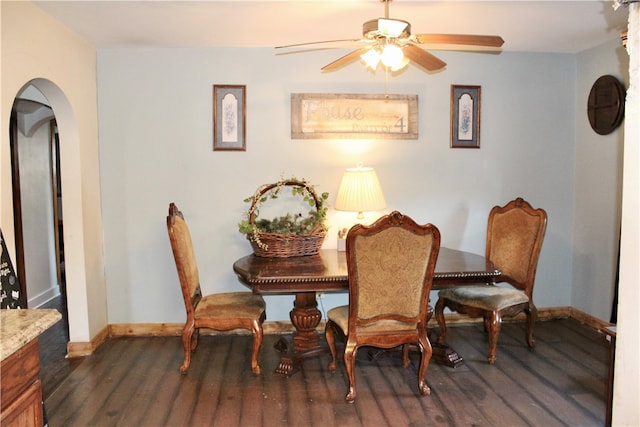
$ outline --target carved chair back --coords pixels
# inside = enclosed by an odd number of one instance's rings
[[[170,203],[169,214],[167,217],[167,227],[170,239],[172,249],[175,260],[180,283],[187,314],[187,318],[193,318],[195,309],[202,298],[198,268],[194,251],[190,232],[183,215],[178,209],[174,203]]]
[[[496,278],[495,282],[506,282],[523,291],[531,300],[538,260],[546,229],[547,215],[543,208],[533,209],[531,205],[521,198],[516,198],[503,207],[496,206],[490,211],[487,230],[486,255],[501,272],[501,276]]]
[[[397,328],[398,322],[405,323],[409,330],[414,328],[426,319],[429,294],[440,244],[440,233],[433,224],[419,225],[409,217],[396,211],[385,216],[370,226],[356,225],[349,232],[346,243],[348,269],[349,273],[349,331],[361,333],[371,333],[388,328]],[[391,323],[384,321],[396,321]]]

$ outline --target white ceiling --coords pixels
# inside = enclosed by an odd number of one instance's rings
[[[121,47],[268,47],[313,41],[360,38],[363,21],[384,16],[384,4],[379,0],[254,0],[160,1],[156,0],[136,1],[93,1],[89,0],[61,1],[49,0],[32,2],[98,48]],[[534,1],[473,1],[395,0],[390,5],[390,17],[410,21],[413,33],[445,33],[501,35],[505,41],[503,51],[576,53],[617,38],[626,27],[628,12],[624,6],[614,11],[612,0]]]

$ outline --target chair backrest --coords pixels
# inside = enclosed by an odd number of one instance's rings
[[[174,203],[170,203],[169,208],[169,213],[167,217],[167,228],[171,245],[188,317],[193,316],[193,312],[201,299],[202,295],[197,264],[193,248],[190,232],[183,215]]]
[[[359,327],[370,325],[381,320],[395,320],[410,324],[417,324],[426,319],[428,300],[440,244],[440,232],[433,224],[419,225],[409,217],[395,211],[378,220],[370,226],[356,225],[351,228],[346,238],[346,251],[349,279],[349,332]]]
[[[532,294],[538,260],[546,229],[547,215],[543,209],[535,209],[527,202],[520,198],[511,201],[503,207],[496,206],[490,211],[487,230],[486,255],[501,272],[501,276],[496,278],[496,282],[506,282],[524,291],[530,299]]]

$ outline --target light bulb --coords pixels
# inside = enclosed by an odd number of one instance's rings
[[[403,53],[401,48],[394,44],[387,44],[383,49],[381,56],[381,60],[384,65],[391,68],[396,67],[401,64],[404,57]]]
[[[408,65],[410,61],[409,60],[404,54],[399,64],[396,65],[391,67],[391,71],[393,71],[394,72],[402,69]]]

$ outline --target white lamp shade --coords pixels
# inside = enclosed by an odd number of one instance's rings
[[[375,47],[368,50],[360,56],[363,61],[365,61],[366,65],[372,70],[376,70],[378,63],[380,59],[380,53],[376,47]]]
[[[373,168],[358,167],[346,169],[341,182],[334,207],[337,210],[357,212],[374,211],[386,209],[386,203],[376,173]]]

